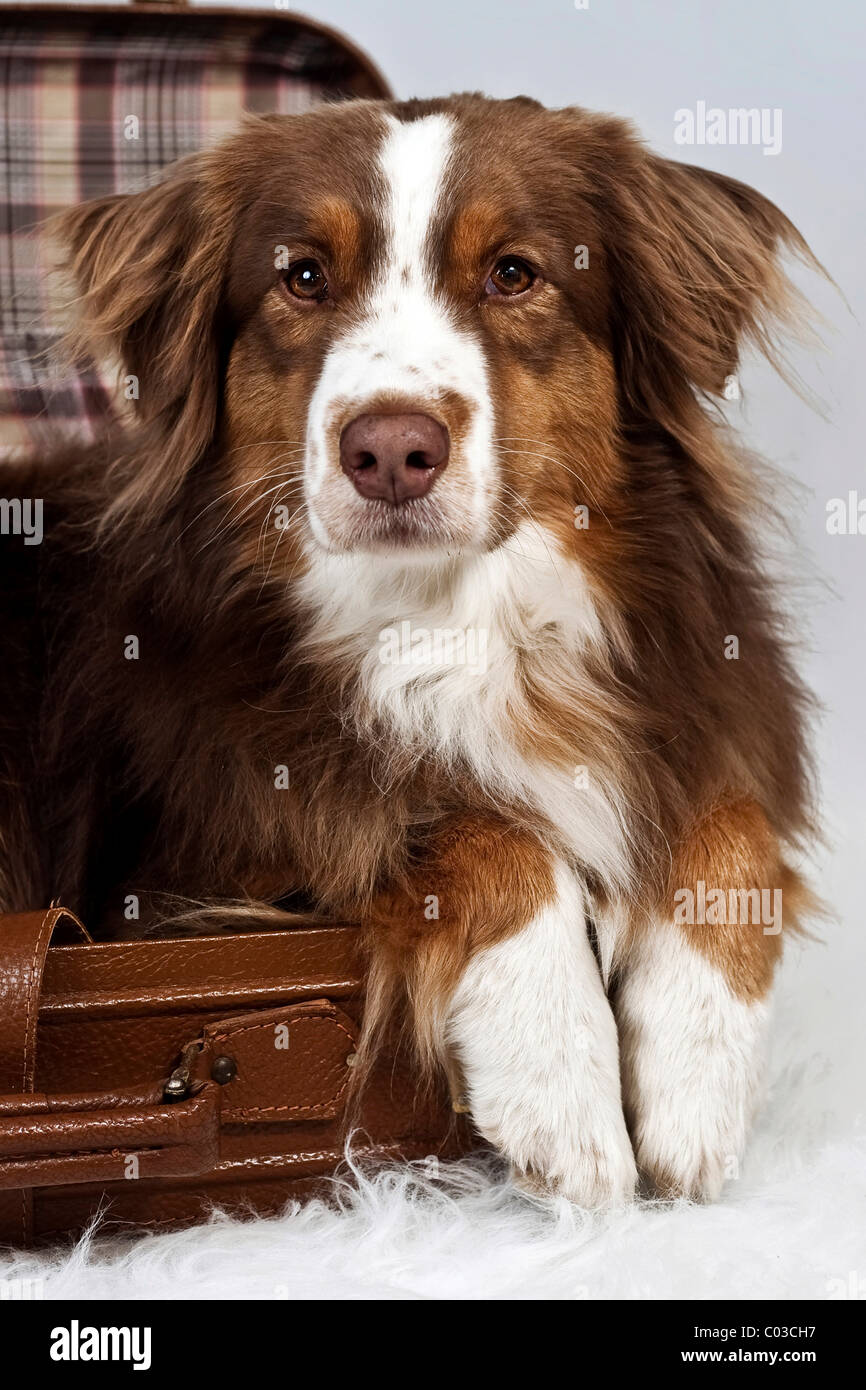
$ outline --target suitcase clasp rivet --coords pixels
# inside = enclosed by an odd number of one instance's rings
[[[211,1078],[220,1085],[225,1085],[234,1079],[238,1071],[237,1061],[232,1057],[227,1055],[220,1055],[214,1059],[211,1071]]]
[[[163,1098],[164,1102],[172,1102],[185,1099],[188,1095],[191,1083],[191,1072],[195,1056],[200,1049],[200,1044],[196,1042],[188,1045],[183,1051],[180,1064],[174,1069],[164,1087]]]

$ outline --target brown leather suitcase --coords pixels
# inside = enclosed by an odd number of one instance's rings
[[[288,1198],[317,1190],[341,1162],[350,1116],[346,1105],[364,988],[355,927],[345,925],[193,938],[93,943],[71,913],[55,908],[0,918],[0,1242],[24,1245],[82,1231],[99,1211],[109,1229],[159,1228],[199,1220],[213,1204],[233,1210],[276,1211]],[[374,64],[339,35],[295,15],[272,11],[189,9],[158,4],[122,7],[6,6],[0,14],[0,52],[6,77],[2,108],[14,138],[0,155],[0,299],[0,456],[43,448],[53,431],[93,434],[111,409],[107,384],[97,374],[56,380],[45,369],[56,335],[44,292],[31,227],[72,200],[125,189],[157,174],[160,166],[234,126],[241,110],[298,110],[325,97],[390,95]],[[445,1157],[465,1150],[471,1136],[443,1095],[420,1097],[405,1057],[385,1055],[361,1095],[352,1150],[360,1159]]]
[[[106,1229],[165,1228],[202,1219],[213,1205],[233,1211],[276,1212],[289,1198],[324,1191],[323,1180],[341,1164],[350,1115],[357,1161],[449,1158],[467,1150],[471,1135],[442,1095],[418,1094],[411,1066],[398,1052],[385,1052],[362,1091],[357,1109],[347,1104],[364,988],[355,927],[346,925],[194,938],[92,943],[75,916],[56,906],[43,912],[0,916],[0,1242],[25,1246],[82,1231],[99,1210]]]

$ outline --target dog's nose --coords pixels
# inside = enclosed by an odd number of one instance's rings
[[[393,504],[424,496],[449,462],[449,435],[442,425],[424,413],[401,414],[368,414],[357,417],[347,425],[342,434],[340,444],[341,467],[363,498],[380,499]]]

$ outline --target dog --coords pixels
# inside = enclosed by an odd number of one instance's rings
[[[115,360],[134,389],[133,415],[96,443],[7,471],[3,488],[45,500],[43,545],[3,538],[6,658],[2,698],[2,907],[17,911],[58,898],[107,930],[149,930],[149,922],[291,921],[293,911],[359,922],[370,964],[362,1064],[396,1017],[407,1019],[424,1074],[447,1073],[454,1097],[528,1190],[597,1208],[628,1202],[638,1190],[711,1201],[739,1160],[759,1095],[772,981],[782,945],[811,907],[795,858],[814,834],[808,695],[799,680],[757,532],[771,511],[765,476],[738,447],[720,411],[746,341],[773,355],[772,325],[797,309],[780,257],[811,254],[790,221],[761,194],[725,176],[655,156],[616,118],[472,94],[434,101],[352,101],[293,116],[250,117],[231,139],[174,165],[154,187],[73,207],[56,224],[77,286],[75,350]]]

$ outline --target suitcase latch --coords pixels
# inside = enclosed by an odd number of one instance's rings
[[[187,1098],[190,1091],[192,1072],[195,1060],[202,1047],[202,1042],[198,1040],[189,1044],[183,1049],[180,1062],[172,1072],[165,1085],[163,1093],[163,1101],[167,1103],[177,1102]]]

